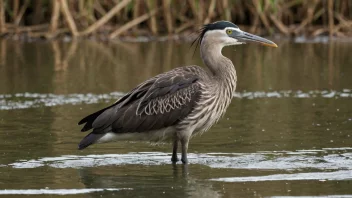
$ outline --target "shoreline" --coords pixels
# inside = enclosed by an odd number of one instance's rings
[[[197,32],[188,32],[179,34],[158,36],[150,35],[133,36],[129,35],[116,37],[118,38],[111,39],[103,34],[97,34],[88,36],[80,37],[74,37],[71,35],[63,35],[53,38],[48,39],[43,37],[29,37],[28,34],[0,36],[0,40],[15,41],[27,43],[36,42],[48,42],[57,41],[70,42],[74,40],[79,41],[84,41],[109,42],[143,43],[144,42],[167,42],[171,41],[176,42],[193,42],[197,38],[198,34]],[[287,36],[280,34],[275,34],[273,35],[268,35],[263,37],[274,39],[272,40],[286,41],[290,41],[296,43],[318,43],[341,42],[352,42],[352,37],[335,37],[337,36],[330,37],[329,35],[309,36],[302,35],[296,36]]]

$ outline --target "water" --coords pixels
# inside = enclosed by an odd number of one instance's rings
[[[82,117],[113,102],[145,79],[178,66],[194,64],[202,65],[197,52],[193,57],[193,50],[189,48],[189,43],[168,42],[134,43],[100,43],[92,41],[68,42],[50,42],[21,43],[0,40],[0,196],[61,197],[252,197],[352,197],[352,59],[350,55],[352,44],[337,41],[332,43],[293,43],[279,40],[277,49],[263,47],[254,44],[227,48],[222,52],[235,63],[238,75],[238,87],[228,111],[221,121],[208,132],[191,140],[189,151],[189,166],[171,165],[170,160],[171,144],[165,143],[154,145],[141,142],[125,142],[95,145],[81,151],[77,151],[77,144],[84,135],[77,123]]]

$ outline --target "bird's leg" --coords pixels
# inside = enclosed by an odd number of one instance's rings
[[[183,137],[181,140],[182,151],[182,155],[181,160],[183,163],[184,164],[188,164],[187,154],[189,139],[189,137]]]
[[[171,161],[174,163],[175,163],[180,160],[178,158],[177,156],[178,144],[178,139],[179,138],[175,137],[173,143],[173,149]]]

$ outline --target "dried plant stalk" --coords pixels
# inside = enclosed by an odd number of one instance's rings
[[[96,22],[90,26],[85,30],[81,33],[81,35],[85,35],[89,34],[93,32],[106,23],[117,13],[128,4],[131,0],[123,0],[110,10],[106,15],[101,18]]]
[[[60,15],[60,5],[59,0],[53,0],[52,3],[52,12],[50,25],[49,30],[49,35],[52,35],[56,33],[58,28],[58,26]]]
[[[329,37],[331,38],[334,32],[334,23],[333,8],[333,0],[328,0],[328,12],[329,18],[328,16],[329,28]]]
[[[16,16],[14,24],[17,26],[19,25],[24,14],[26,10],[27,9],[30,2],[29,0],[26,0],[24,4],[22,5],[20,10],[17,16]]]
[[[86,35],[99,32],[104,27],[103,34],[109,34],[126,23],[139,21],[140,17],[158,7],[164,7],[148,18],[147,27],[136,25],[132,27],[135,32],[144,28],[153,35],[163,32],[171,33],[182,33],[190,29],[196,30],[204,23],[208,23],[218,20],[233,20],[238,25],[249,27],[249,31],[255,33],[271,32],[275,30],[287,36],[301,34],[318,35],[329,32],[329,36],[352,36],[351,20],[352,12],[352,5],[351,0],[312,0],[308,1],[296,0],[256,0],[248,1],[216,0],[189,0],[185,1],[167,0],[70,0],[38,0],[34,1],[28,0],[0,0],[0,32],[15,36],[26,34],[31,37],[44,36],[51,38],[67,32],[74,36]],[[34,28],[36,24],[43,25],[44,29]],[[42,16],[52,16],[47,19]],[[64,24],[59,20],[64,19]],[[79,27],[83,30],[79,33]]]
[[[298,28],[297,27],[295,31],[293,32],[296,34],[297,34],[301,31],[302,31],[305,26],[312,22],[314,14],[314,11],[318,3],[319,3],[318,0],[313,0],[315,1],[311,1],[311,2],[308,6],[307,10],[307,14],[306,18],[302,21]]]
[[[141,10],[140,7],[141,7],[140,5],[142,1],[134,1],[133,12],[133,19],[137,18],[140,14]],[[133,30],[137,30],[137,26],[136,25],[133,29]],[[150,1],[145,1],[148,2],[152,2]]]
[[[208,13],[207,17],[204,22],[205,24],[210,22],[211,19],[214,13],[215,6],[216,0],[211,0],[208,11]]]
[[[6,26],[5,22],[6,24],[5,19],[5,4],[4,0],[0,0],[0,34],[3,33],[7,32],[6,31],[6,27],[5,24]]]
[[[128,30],[136,25],[137,25],[142,22],[150,18],[151,16],[156,14],[158,9],[154,10],[149,13],[147,13],[127,23],[115,31],[110,34],[109,37],[111,39],[113,39],[120,35],[122,33]]]
[[[6,42],[8,42],[4,39],[0,39],[0,65],[5,65],[6,63],[7,51],[9,51],[5,49],[8,49],[6,45]]]
[[[198,9],[197,8],[194,0],[188,0],[188,3],[192,11],[193,16],[196,17],[197,20],[200,21],[200,17],[198,12],[197,11]]]
[[[18,15],[19,3],[20,3],[19,0],[13,0],[13,14],[12,17],[14,23],[17,15]]]
[[[224,14],[225,20],[230,21],[231,21],[231,6],[230,8],[228,0],[223,0],[222,3],[223,9],[224,7],[223,11],[224,9]]]
[[[157,24],[156,15],[152,15],[150,18],[150,20],[149,25],[151,30],[154,35],[156,35],[158,33],[158,29]],[[150,0],[146,1],[147,7],[148,5],[148,10],[150,11],[156,8],[156,0]]]
[[[265,14],[265,13],[269,7],[269,4],[267,4],[267,1],[264,1],[264,9],[261,9],[261,7],[260,2],[256,0],[252,0],[253,3],[256,9],[256,11],[259,16],[259,17],[267,30],[268,31],[270,31],[271,30],[269,22]]]
[[[195,24],[195,21],[190,21],[186,23],[185,23],[176,29],[175,32],[177,34],[188,28],[193,27],[191,26],[195,26],[196,22]]]
[[[288,28],[279,20],[272,14],[269,15],[270,18],[276,26],[280,31],[281,32],[285,35],[288,36],[290,32]]]
[[[69,28],[71,32],[74,37],[77,37],[79,34],[77,30],[77,28],[67,4],[67,0],[60,0],[61,6],[61,10],[63,14],[65,17],[66,21],[68,24]]]
[[[99,1],[95,1],[94,7],[96,11],[97,10],[98,13],[102,16],[106,15],[107,12],[105,10],[102,6],[100,2]]]
[[[139,0],[135,1],[134,0],[133,13],[133,19],[137,18],[139,16],[140,10],[140,5],[142,1],[137,1]],[[152,1],[146,1],[146,3],[150,2]]]
[[[32,1],[32,7],[34,6],[33,10],[34,14],[33,12],[33,17],[31,19],[31,24],[36,25],[40,24],[43,19],[43,12],[42,12],[44,4],[43,5],[43,0],[35,0],[37,1]]]
[[[163,7],[164,15],[166,23],[168,33],[171,34],[173,31],[173,24],[172,19],[171,12],[170,8],[171,0],[164,0],[162,1],[163,3]]]

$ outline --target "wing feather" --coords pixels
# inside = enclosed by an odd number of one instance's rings
[[[112,105],[88,116],[82,119],[78,124],[85,124],[81,131],[86,131],[93,128],[93,133],[99,134],[111,131],[116,133],[135,132],[143,132],[162,128],[174,125],[188,115],[193,110],[194,104],[200,99],[200,91],[199,76],[193,73],[176,73],[171,71],[157,76],[139,85],[129,93]]]

